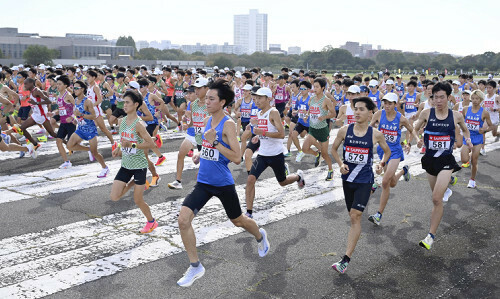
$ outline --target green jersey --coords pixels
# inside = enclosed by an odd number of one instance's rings
[[[129,147],[131,148],[122,148],[122,157],[121,166],[127,169],[142,169],[148,167],[148,163],[143,149],[135,148]],[[141,118],[137,118],[131,125],[127,125],[127,116],[125,116],[122,121],[120,125],[119,132],[121,140],[127,140],[134,144],[138,145],[143,143],[145,141],[140,137],[139,137],[136,130],[136,126],[140,119]]]

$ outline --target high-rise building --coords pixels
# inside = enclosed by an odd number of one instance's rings
[[[301,47],[295,46],[291,46],[293,47],[288,47],[288,55],[300,55],[301,53]]]
[[[150,47],[149,42],[144,40],[141,40],[136,42],[136,48],[138,51],[145,48],[149,48]]]
[[[243,53],[251,54],[255,52],[263,52],[267,50],[267,30],[268,18],[267,14],[259,14],[258,9],[251,9],[248,15],[234,15],[234,45],[240,47]]]

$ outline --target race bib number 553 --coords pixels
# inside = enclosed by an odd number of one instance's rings
[[[213,161],[219,161],[219,151],[215,148],[210,143],[205,140],[203,140],[202,144],[202,148],[200,158],[203,159]]]
[[[346,146],[345,155],[345,161],[350,163],[359,164],[367,164],[368,160],[369,150],[368,148],[360,148],[356,147]]]

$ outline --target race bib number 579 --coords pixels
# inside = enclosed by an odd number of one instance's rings
[[[367,164],[368,160],[369,150],[368,148],[360,148],[356,147],[346,146],[345,155],[345,161],[350,163],[359,164]]]

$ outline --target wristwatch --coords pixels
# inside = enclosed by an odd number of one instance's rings
[[[134,149],[138,148],[137,147],[137,144],[136,143],[132,143],[131,147]]]
[[[381,161],[380,164],[383,168],[384,166],[385,168],[386,162]]]
[[[212,144],[213,147],[216,147],[219,143],[218,139],[217,141],[216,139]]]

